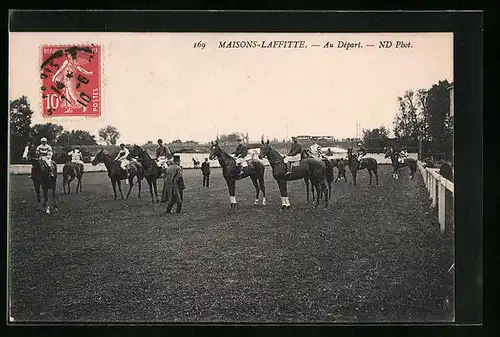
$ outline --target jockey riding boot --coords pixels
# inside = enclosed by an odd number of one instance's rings
[[[287,164],[287,171],[285,175],[291,175],[292,173],[292,164],[293,163],[289,162]]]

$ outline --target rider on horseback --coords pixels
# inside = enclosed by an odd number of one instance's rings
[[[164,146],[162,139],[158,139],[158,146],[156,149],[156,162],[158,166],[163,168],[164,170],[166,167],[166,165],[168,161],[172,156],[172,155],[169,149],[165,144]]]
[[[408,157],[408,153],[406,149],[403,148],[399,153],[398,160],[400,163],[404,163],[405,159]]]
[[[127,179],[129,176],[129,172],[127,166],[129,164],[129,160],[127,158],[129,155],[129,150],[125,147],[124,143],[120,144],[120,150],[117,155],[115,159],[116,162],[117,160],[120,164],[121,169],[125,170]]]
[[[358,143],[357,146],[357,153],[358,155],[357,160],[359,164],[360,167],[361,165],[361,161],[366,154],[366,151],[363,146],[362,143]]]
[[[71,162],[79,165],[81,169],[81,172],[83,172],[84,168],[83,156],[79,149],[78,145],[77,147],[73,148],[75,149],[71,151],[67,154],[71,157]]]
[[[238,141],[238,145],[233,155],[235,158],[236,163],[238,166],[240,170],[239,175],[241,178],[244,174],[244,168],[248,166],[247,162],[245,158],[248,154],[248,150],[246,146],[243,143],[241,137],[236,140]]]
[[[36,154],[40,161],[41,166],[45,165],[48,170],[49,174],[49,177],[53,177],[56,175],[53,171],[53,165],[55,165],[55,162],[51,160],[53,152],[51,146],[47,144],[47,138],[43,137],[41,139],[41,143],[36,149]]]
[[[288,154],[284,158],[283,160],[287,167],[287,170],[286,175],[291,175],[292,173],[292,163],[293,161],[297,161],[297,157],[298,155],[299,157],[302,152],[302,147],[300,143],[298,141],[296,137],[292,137],[292,145],[290,150]]]

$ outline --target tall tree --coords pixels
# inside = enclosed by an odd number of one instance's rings
[[[56,142],[57,145],[67,146],[76,145],[97,145],[97,143],[94,136],[89,133],[89,132],[81,130],[72,130],[71,132],[67,131],[62,132],[59,136]]]
[[[383,126],[378,127],[380,128],[375,128],[371,130],[367,128],[367,130],[363,129],[363,142],[368,151],[375,151],[379,152],[384,147],[388,145],[388,138],[389,130]]]
[[[444,81],[439,81],[438,84],[434,84],[428,91],[428,105],[427,105],[429,117],[429,133],[431,137],[432,145],[432,151],[435,155],[448,157],[451,153],[451,146],[453,139],[453,128],[452,121],[449,116],[450,108],[450,100],[448,88],[451,84],[446,80]]]
[[[33,131],[33,138],[36,143],[39,143],[41,138],[46,137],[49,144],[55,144],[57,139],[62,133],[64,129],[61,125],[56,124],[52,123],[46,123],[44,124],[35,124],[32,129]]]
[[[120,137],[120,133],[116,127],[109,125],[105,127],[98,130],[98,134],[101,140],[105,141],[108,145],[116,145],[117,142]]]
[[[31,118],[34,112],[31,110],[29,101],[26,96],[22,96],[22,97],[10,102],[10,116],[9,120],[10,128],[10,158],[11,162],[20,162],[23,150],[27,142],[32,137],[30,123],[31,125]]]

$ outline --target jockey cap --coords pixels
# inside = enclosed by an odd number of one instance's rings
[[[162,139],[157,139],[159,140],[156,142],[161,143],[163,142]]]
[[[43,137],[41,138],[41,142],[47,142],[47,138]]]

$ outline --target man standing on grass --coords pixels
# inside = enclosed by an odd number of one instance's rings
[[[342,157],[337,163],[338,173],[337,177],[335,181],[335,183],[340,179],[338,178],[344,177],[346,184],[347,182],[345,166],[345,163]]]
[[[201,168],[202,173],[203,177],[203,187],[209,187],[210,168],[210,164],[207,157],[206,159],[205,157],[205,161],[202,163]]]
[[[184,181],[182,173],[182,168],[180,165],[180,155],[174,155],[173,164],[166,168],[164,179],[164,185],[161,202],[166,202],[167,204],[166,212],[170,214],[175,203],[177,206],[176,212],[179,213],[181,212],[183,199],[183,191],[185,187]]]

